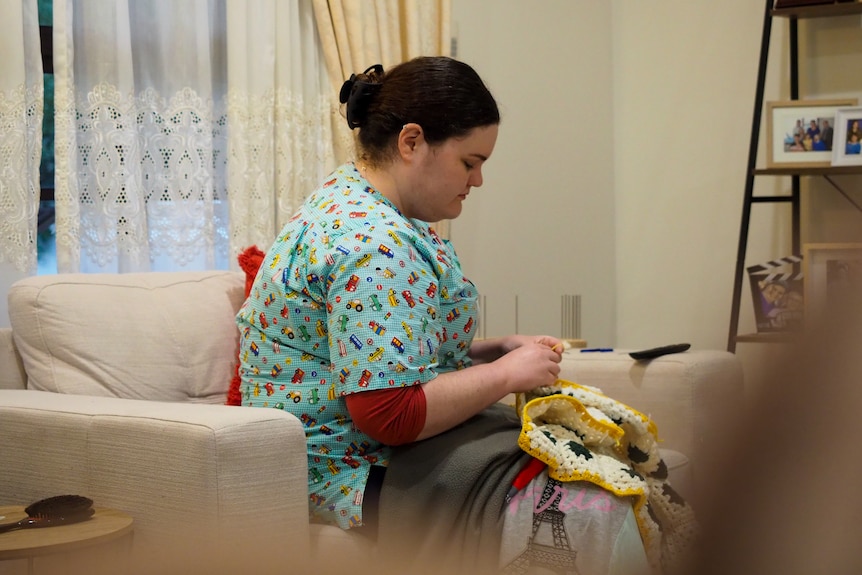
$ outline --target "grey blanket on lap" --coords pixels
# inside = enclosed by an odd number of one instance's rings
[[[517,444],[521,425],[514,407],[495,404],[459,426],[432,438],[396,448],[393,452],[380,495],[378,545],[381,560],[395,571],[417,573],[425,572],[486,573],[498,570],[505,496],[515,477],[530,458]]]

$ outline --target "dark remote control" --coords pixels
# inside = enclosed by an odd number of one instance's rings
[[[665,355],[684,352],[688,350],[691,346],[688,342],[668,345],[628,353],[634,360],[643,360],[656,358]]]

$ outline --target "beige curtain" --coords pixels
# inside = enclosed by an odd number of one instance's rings
[[[451,19],[451,0],[313,0],[314,13],[331,84],[336,88],[331,95],[330,113],[335,157],[339,163],[353,158],[355,153],[353,136],[342,114],[337,92],[338,87],[353,73],[362,71],[371,65],[381,63],[385,68],[421,55],[450,55],[451,43],[450,23]],[[435,227],[442,237],[448,237],[448,222],[438,222]]]

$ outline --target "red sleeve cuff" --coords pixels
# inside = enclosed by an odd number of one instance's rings
[[[367,391],[347,395],[345,399],[348,410],[357,428],[374,439],[386,445],[399,445],[414,442],[425,425],[426,413],[426,402],[424,391],[420,385],[413,386]]]

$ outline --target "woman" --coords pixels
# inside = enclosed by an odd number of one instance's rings
[[[453,247],[439,238],[427,222],[457,217],[472,188],[482,186],[482,167],[493,153],[500,117],[496,102],[476,72],[466,64],[444,57],[420,57],[385,71],[378,65],[350,78],[340,90],[349,126],[358,130],[359,160],[339,167],[288,222],[268,252],[237,321],[243,335],[240,349],[243,405],[282,408],[296,415],[308,429],[309,503],[311,519],[349,528],[375,524],[376,502],[392,447],[428,438],[455,427],[507,395],[555,382],[563,346],[558,338],[517,336],[474,342],[478,291],[463,274]]]

